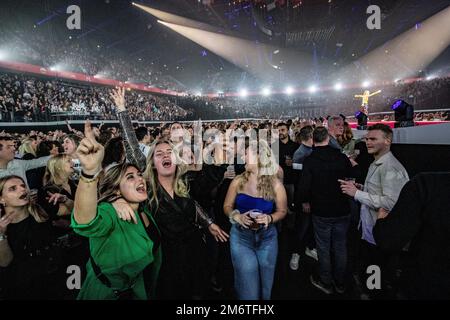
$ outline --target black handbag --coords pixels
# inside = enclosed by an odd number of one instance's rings
[[[112,286],[110,281],[106,275],[102,272],[100,268],[95,262],[95,261],[91,255],[90,257],[91,264],[92,266],[95,274],[98,279],[107,287],[111,289],[112,289]],[[135,282],[133,282],[133,284],[127,288],[122,290],[114,290],[113,288],[113,291],[118,301],[119,300],[133,300],[134,296],[133,289]]]

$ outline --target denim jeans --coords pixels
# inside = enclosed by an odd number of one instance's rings
[[[347,264],[347,232],[350,220],[350,216],[346,216],[333,218],[327,218],[313,215],[312,218],[319,264],[319,272],[322,282],[327,285],[331,285],[333,279],[337,285],[343,285],[345,281],[345,275]],[[331,263],[331,255],[333,255],[333,267]]]
[[[277,230],[275,226],[271,225],[266,229],[262,228],[255,231],[249,229],[245,229],[237,225],[233,225],[231,230],[230,241],[231,254],[235,277],[235,289],[238,300],[270,300],[273,283],[278,251],[278,243]]]

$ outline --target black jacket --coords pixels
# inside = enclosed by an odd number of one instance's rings
[[[315,147],[311,155],[304,160],[303,166],[302,177],[300,181],[296,198],[296,206],[300,208],[302,203],[310,203],[312,214],[323,217],[340,217],[350,214],[349,197],[342,193],[338,179],[343,179],[346,177],[356,177],[357,171],[352,166],[348,158],[338,150],[329,146],[323,146],[321,147]]]
[[[287,167],[285,163],[286,159],[286,156],[289,156],[291,160],[292,159],[295,152],[299,147],[299,144],[289,139],[287,143],[285,144],[281,142],[281,139],[279,142],[279,163],[284,173],[284,179],[283,183],[286,184],[291,184],[295,183],[296,179],[295,178],[295,173],[292,166]]]
[[[414,295],[413,298],[450,299],[450,173],[424,173],[416,176],[403,187],[396,205],[385,219],[378,220],[372,231],[377,244],[380,248],[389,251],[400,251],[409,243],[409,255],[412,267],[409,271],[409,282],[412,286],[411,291]]]

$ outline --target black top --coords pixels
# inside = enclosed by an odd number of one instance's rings
[[[299,183],[296,201],[296,206],[301,206],[301,204],[309,202],[311,206],[311,213],[318,216],[325,217],[338,217],[350,214],[349,197],[342,193],[338,179],[343,179],[347,177],[357,177],[357,169],[353,168],[348,158],[338,150],[330,146],[322,146],[320,147],[315,147],[311,155],[304,160],[302,173],[302,177]]]
[[[48,277],[58,269],[55,248],[52,244],[55,240],[50,223],[48,222],[39,223],[30,215],[25,219],[17,223],[13,223],[9,225],[7,231],[8,238],[7,240],[14,256],[12,263],[6,269],[6,297],[12,299],[36,299],[57,298],[49,293],[51,285]]]
[[[412,285],[411,292],[415,294],[414,298],[450,299],[450,241],[450,173],[423,173],[416,176],[403,187],[396,204],[387,217],[377,221],[372,233],[378,246],[387,251],[399,251],[409,243],[409,256],[411,260],[410,278],[408,282]]]
[[[291,160],[292,159],[295,152],[299,147],[299,144],[296,143],[289,139],[287,143],[285,145],[280,139],[279,142],[279,163],[283,170],[284,174],[284,179],[283,183],[286,184],[291,184],[295,183],[295,179],[293,167],[291,166],[286,166],[285,162],[286,158],[286,156],[289,156]]]
[[[74,200],[77,186],[72,180],[69,180],[70,193],[63,188],[57,185],[53,184],[48,184],[38,191],[38,203],[45,211],[48,214],[51,221],[58,220],[61,218],[67,219],[70,223],[70,216],[64,217],[59,217],[57,214],[59,210],[59,204],[54,205],[53,203],[49,203],[46,198],[49,197],[48,192],[53,193],[59,193],[66,196],[69,200]]]
[[[158,210],[151,210],[154,214],[155,221],[159,228],[161,233],[162,257],[162,262],[158,280],[157,293],[158,298],[163,299],[192,299],[193,296],[202,296],[204,292],[206,283],[206,246],[202,239],[202,234],[196,224],[196,208],[194,200],[174,195],[173,200],[170,196],[162,187],[158,187],[158,193],[159,205]]]

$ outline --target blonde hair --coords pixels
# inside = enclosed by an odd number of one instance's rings
[[[30,214],[35,220],[35,221],[39,223],[47,221],[49,217],[48,216],[46,212],[38,205],[33,203],[30,200],[27,206],[27,209]],[[0,178],[0,196],[4,195],[3,194],[4,187],[6,183],[7,182],[12,179],[18,179],[25,183],[25,182],[21,177],[14,175],[11,175]],[[0,204],[0,208],[4,211],[6,207],[2,204]],[[27,189],[29,191],[28,186]]]
[[[275,158],[268,144],[265,140],[260,139],[256,150],[257,158],[258,171],[257,184],[257,190],[260,195],[266,200],[275,200],[275,192],[273,186],[277,178],[278,166]],[[251,172],[247,170],[239,176],[238,191],[241,191],[246,183],[248,183]],[[249,148],[254,149],[254,147],[250,143]]]
[[[63,170],[64,162],[72,158],[68,155],[64,154],[60,154],[50,158],[47,163],[46,171],[44,177],[44,185],[50,184],[54,184],[60,186],[62,185],[64,181],[69,178],[67,177]]]
[[[19,148],[19,153],[22,155],[29,153],[35,156],[36,156],[36,151],[33,149],[32,144],[34,141],[33,139],[27,138],[24,140],[23,140]]]
[[[178,149],[166,138],[160,138],[155,140],[150,147],[149,153],[147,159],[147,165],[144,174],[144,178],[147,180],[151,194],[149,198],[149,202],[150,206],[153,210],[157,210],[159,203],[157,191],[158,181],[158,175],[155,168],[153,159],[156,147],[162,144],[168,144],[171,148],[175,157],[176,168],[175,177],[173,184],[174,193],[180,197],[189,197],[189,189],[187,184],[184,178],[184,175],[187,171],[187,165],[185,165],[179,154]]]

